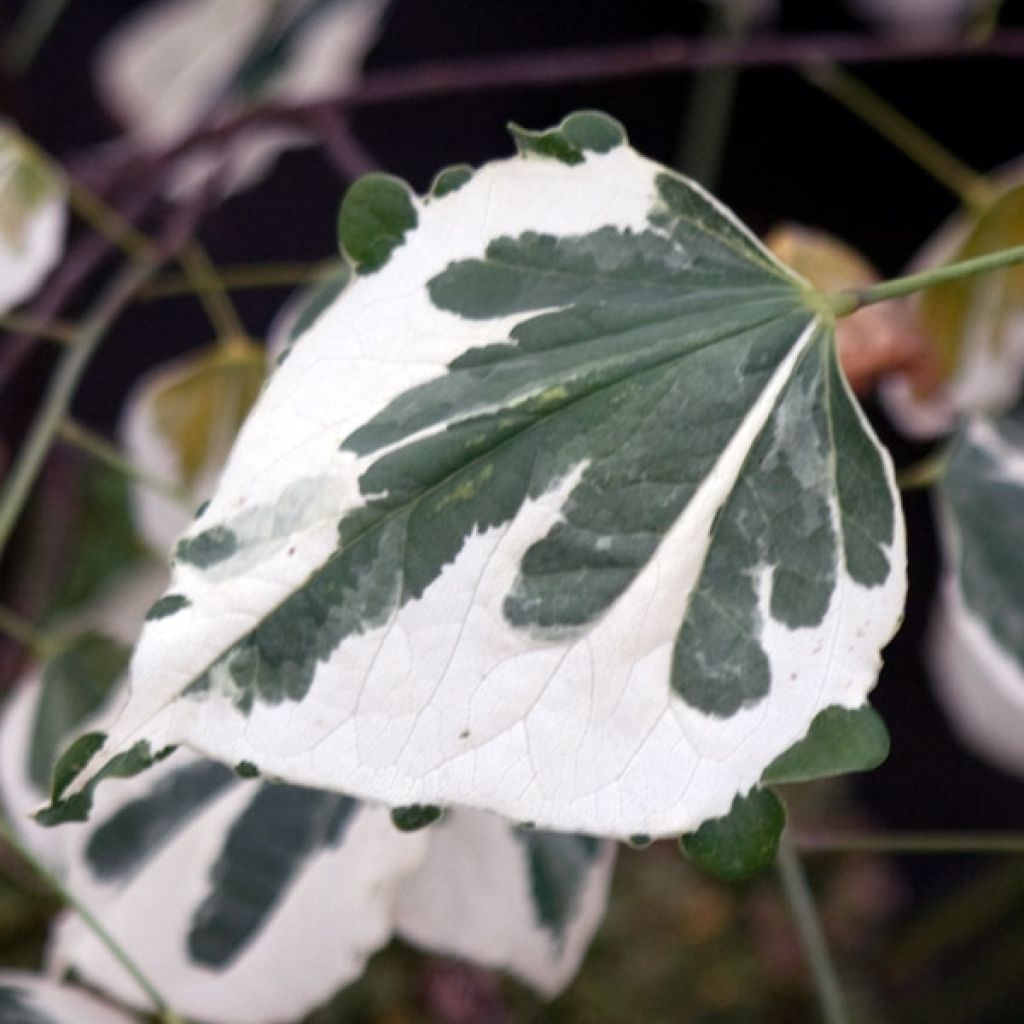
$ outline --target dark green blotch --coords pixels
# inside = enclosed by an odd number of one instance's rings
[[[430,188],[431,198],[440,199],[459,190],[472,179],[474,171],[472,167],[463,164],[446,168],[437,174]]]
[[[653,840],[651,836],[646,834],[636,834],[628,837],[627,842],[631,848],[639,850],[648,848],[653,844]]]
[[[161,598],[152,605],[145,617],[146,621],[158,620],[172,615],[190,605],[190,600],[183,595],[175,594],[169,594]]]
[[[681,848],[696,864],[717,878],[729,882],[745,881],[773,864],[785,822],[785,810],[781,802],[770,790],[754,788],[745,796],[736,795],[728,815],[706,822],[695,831],[680,838]]]
[[[175,552],[176,560],[204,569],[211,567],[232,557],[239,549],[237,536],[231,529],[224,526],[215,526],[192,537],[184,539],[178,543]]]
[[[784,783],[805,781],[853,772],[870,770],[881,764],[888,755],[890,744],[888,732],[880,716],[868,704],[854,710],[835,705],[824,709],[815,716],[806,736],[776,758],[761,776],[764,783]]]
[[[216,762],[202,761],[185,765],[167,774],[154,785],[145,796],[124,805],[93,832],[85,851],[85,857],[95,876],[102,880],[124,879],[152,858],[213,799],[236,780],[230,768]]]
[[[605,153],[626,142],[625,131],[617,121],[599,112],[585,111],[570,115],[554,128],[543,131],[530,131],[514,124],[509,124],[509,130],[521,154],[530,153],[558,160],[569,165],[582,163],[586,151]]]
[[[399,830],[405,832],[414,832],[429,826],[440,820],[444,813],[442,808],[432,805],[413,804],[405,807],[392,808],[391,813],[391,819],[394,826]]]
[[[197,963],[216,970],[225,970],[262,930],[309,859],[322,849],[340,846],[359,803],[349,797],[301,787],[264,783],[257,788],[255,797],[231,826],[223,847],[210,872],[208,894],[193,914],[187,941],[190,957]]]
[[[192,519],[197,520],[202,517],[209,507],[210,503],[210,498],[201,503],[196,509]]]
[[[257,765],[250,761],[246,760],[242,760],[236,764],[234,770],[237,776],[244,779],[251,779],[259,777],[260,771]]]
[[[394,249],[402,244],[407,233],[417,226],[418,217],[411,193],[405,183],[394,177],[376,173],[365,176],[353,184],[344,197],[339,216],[339,236],[341,244],[359,273],[370,274],[383,267],[388,261]]]
[[[126,668],[130,657],[130,648],[98,632],[90,631],[73,637],[62,650],[47,663],[43,671],[41,692],[34,719],[29,755],[29,777],[41,791],[48,791],[58,750],[68,736],[99,709]]]
[[[28,993],[16,988],[5,985],[0,985],[0,1024],[56,1024],[52,1017],[27,1004]]]
[[[577,911],[587,874],[600,853],[600,840],[589,836],[553,833],[544,831],[516,829],[513,834],[524,845],[535,919],[539,926],[548,931],[557,942],[561,943]]]

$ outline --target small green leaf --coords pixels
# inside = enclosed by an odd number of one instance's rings
[[[736,796],[729,813],[724,817],[705,822],[696,832],[680,837],[681,848],[701,867],[716,877],[728,882],[739,882],[750,878],[764,870],[773,863],[785,822],[785,810],[780,801],[770,790],[755,788],[745,796]]]
[[[890,744],[888,732],[880,716],[868,704],[854,710],[835,705],[822,710],[812,722],[807,735],[768,766],[761,782],[778,784],[812,780],[846,773],[871,770],[881,764],[888,755]]]
[[[382,268],[388,261],[393,251],[402,244],[407,233],[415,228],[418,222],[418,216],[408,186],[398,178],[376,173],[363,177],[350,187],[342,202],[339,218],[339,238],[345,252],[361,274],[370,274]]]
[[[605,153],[625,143],[626,137],[622,126],[615,120],[599,112],[585,111],[571,114],[556,127],[546,131],[533,131],[511,124],[509,129],[521,153],[553,158],[569,165],[579,164],[584,160],[586,152]]]
[[[471,180],[474,172],[472,167],[463,164],[446,168],[438,173],[431,185],[429,193],[432,198],[439,199],[457,191]]]

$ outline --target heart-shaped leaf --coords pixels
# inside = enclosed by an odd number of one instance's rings
[[[177,546],[171,591],[186,603],[147,624],[134,662],[132,699],[110,734],[77,748],[63,775],[68,783],[87,754],[103,746],[50,812],[50,820],[82,814],[100,772],[139,770],[168,746],[182,743],[231,765],[244,760],[271,776],[403,806],[452,804],[488,809],[543,828],[619,837],[686,833],[725,813],[828,707],[862,708],[904,598],[904,539],[888,457],[875,441],[837,366],[828,305],[700,188],[629,149],[618,124],[584,113],[545,133],[517,132],[520,156],[490,165],[421,200],[390,178],[364,178],[345,197],[341,232],[358,265],[354,281],[299,339],[258,400],[210,504]]]

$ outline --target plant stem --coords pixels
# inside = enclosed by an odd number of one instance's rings
[[[124,967],[153,1004],[163,1024],[177,1024],[182,1020],[171,1009],[162,995],[120,944],[95,916],[23,843],[4,818],[0,815],[0,838],[19,855],[60,899],[64,903],[76,913],[117,961]]]
[[[0,633],[5,635],[35,656],[39,656],[47,650],[47,644],[45,638],[34,628],[30,622],[9,608],[0,606]]]
[[[186,245],[181,254],[180,262],[191,285],[193,293],[197,295],[212,325],[221,339],[246,338],[247,334],[241,319],[228,294],[224,283],[201,243],[193,241]]]
[[[780,881],[798,931],[815,982],[822,1018],[825,1024],[849,1024],[849,1018],[837,974],[814,902],[814,898],[798,855],[788,836],[784,833],[780,844],[776,865]]]
[[[976,211],[986,208],[994,199],[994,189],[984,176],[972,169],[866,85],[835,64],[826,62],[807,65],[801,70],[805,79],[835,100],[886,139],[914,163],[957,197],[965,206]]]
[[[946,445],[930,455],[896,473],[896,483],[900,490],[916,490],[930,487],[940,481],[947,470],[952,453],[950,445]]]
[[[694,77],[691,96],[687,105],[684,131],[674,163],[684,173],[711,189],[716,185],[725,150],[741,67],[737,64],[701,71]],[[750,21],[750,0],[726,0],[726,2],[712,7],[709,14],[707,38],[735,42],[745,37]]]
[[[66,7],[69,0],[30,0],[24,6],[5,43],[2,55],[4,66],[14,76],[19,76],[27,70]]]
[[[157,259],[156,245],[95,193],[61,170],[67,183],[69,199],[73,210],[98,233],[127,255],[129,259],[141,264],[150,264]],[[47,156],[39,152],[43,158],[49,160]]]
[[[932,854],[1024,854],[1024,833],[1004,832],[918,832],[854,833],[831,832],[818,834],[797,834],[792,840],[802,852],[812,854],[829,853]]]
[[[319,261],[321,262],[272,263],[217,267],[217,286],[233,290],[287,287],[309,283],[316,280],[326,271],[337,267],[337,261]],[[141,289],[138,297],[142,302],[197,293],[212,286],[207,281],[199,285],[186,276],[166,274],[156,278]]]
[[[983,273],[1007,268],[1024,262],[1024,244],[981,256],[942,266],[857,289],[834,293],[825,297],[828,304],[836,317],[844,317],[866,306],[891,299],[903,297],[931,287]]]
[[[25,442],[0,494],[0,555],[5,549],[51,445],[66,417],[73,393],[90,359],[110,326],[138,288],[154,270],[155,264],[127,264],[109,284],[81,325],[75,342],[61,357],[42,403],[37,412]]]
[[[58,433],[60,438],[117,472],[161,494],[191,512],[192,503],[184,492],[172,483],[152,475],[128,459],[114,446],[101,436],[72,420],[68,419],[61,424]]]
[[[44,338],[62,345],[68,345],[73,343],[75,339],[75,326],[63,321],[48,321],[38,320],[28,315],[16,313],[9,313],[0,317],[0,330]]]

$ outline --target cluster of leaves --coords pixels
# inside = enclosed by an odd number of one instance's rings
[[[514,128],[517,156],[480,167],[443,170],[423,198],[392,177],[371,175],[347,191],[338,228],[346,261],[282,317],[270,355],[237,337],[153,372],[124,409],[125,454],[169,486],[132,492],[135,549],[154,551],[82,603],[50,657],[24,680],[5,711],[0,747],[2,799],[31,847],[88,907],[178,1011],[200,1020],[257,1022],[299,1017],[353,979],[390,935],[515,973],[548,995],[573,977],[604,911],[617,841],[675,837],[695,861],[725,879],[743,879],[772,861],[786,817],[773,786],[874,767],[889,742],[867,699],[905,599],[903,526],[890,458],[866,422],[840,366],[830,290],[862,282],[863,264],[844,253],[837,282],[814,280],[833,242],[778,257],[697,185],[635,153],[614,120],[585,112],[541,133]],[[887,381],[886,401],[908,431],[956,432],[938,484],[947,571],[935,640],[937,674],[962,729],[1019,771],[1024,621],[1020,534],[1024,425],[1017,405],[1023,356],[1020,269],[932,290],[913,313],[939,344],[938,372],[927,380]],[[277,23],[225,1],[196,7],[162,44],[190,48],[191,32],[231,23],[235,59],[220,58],[170,126],[134,120],[164,146],[198,123],[212,91],[242,108],[277,82],[282,95],[309,95],[302,69],[353,66],[370,39],[380,3],[302,3]],[[10,129],[0,152],[0,257],[12,264],[0,300],[6,310],[26,297],[57,259],[65,211],[61,179]],[[59,921],[48,962],[139,1008],[151,996],[77,916]],[[947,228],[929,259],[973,256],[1018,240],[1020,185],[996,178],[987,205]],[[0,1011],[32,1020],[121,1021],[124,1015],[68,987],[0,977]],[[171,188],[178,195],[217,173],[241,188],[289,137],[182,164]],[[147,49],[137,37],[115,45],[104,67],[145,94]],[[38,816],[53,832],[23,818],[43,800],[58,750],[84,730],[57,765],[50,806]],[[308,49],[346,46],[346,61],[313,62]],[[132,31],[167,36],[158,17]]]

